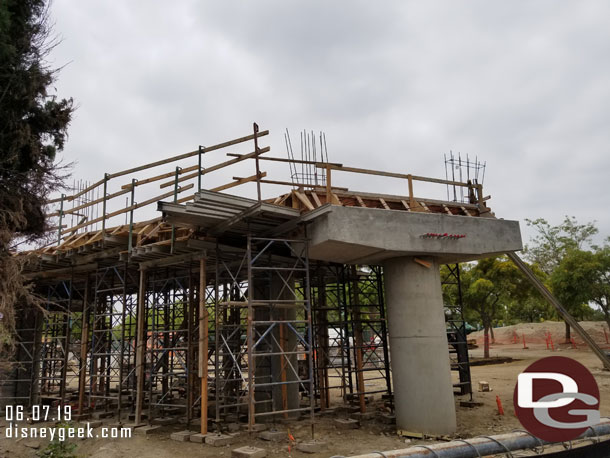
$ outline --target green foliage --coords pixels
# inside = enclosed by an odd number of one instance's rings
[[[534,220],[526,219],[528,225],[536,229],[537,234],[532,241],[532,245],[526,245],[525,250],[526,257],[530,262],[538,265],[543,272],[549,275],[555,270],[568,251],[576,249],[581,249],[586,246],[591,244],[591,238],[599,232],[593,221],[583,224],[579,224],[574,217],[566,216],[563,222],[556,226],[551,226],[546,220],[541,218]]]
[[[561,302],[571,310],[574,315],[581,319],[585,319],[595,316],[595,312],[587,305],[590,301],[598,306],[603,317],[610,324],[610,246],[605,246],[592,251],[573,249],[567,252],[551,276],[551,284],[553,291]]]
[[[48,444],[45,448],[37,452],[37,456],[41,458],[77,458],[74,452],[78,446],[74,443],[69,442],[66,440],[62,441],[55,439]],[[65,429],[71,426],[69,423],[62,423],[57,427]],[[64,437],[68,436],[66,434]]]
[[[480,325],[487,330],[498,324],[506,325],[524,321],[535,322],[551,318],[553,314],[552,309],[512,262],[505,257],[498,257],[481,260],[475,263],[461,264],[461,279],[464,315],[467,322]],[[447,284],[443,289],[445,303],[454,304],[458,302],[457,291],[457,285]],[[534,266],[533,269],[537,276],[544,280],[544,273]],[[443,266],[441,274],[443,278],[447,277],[447,267]]]
[[[592,237],[597,234],[598,230],[594,222],[579,224],[575,218],[566,216],[563,222],[556,226],[551,226],[545,219],[527,220],[528,225],[536,229],[537,234],[533,241],[532,246],[526,246],[526,257],[549,276],[549,285],[557,298],[572,315],[578,319],[585,319],[595,314],[594,310],[587,304],[593,300],[592,285],[587,277],[594,273],[593,265],[594,251],[601,250],[592,243]],[[566,324],[566,341],[570,336],[570,328]]]
[[[0,367],[9,360],[13,349],[11,337],[14,331],[16,303],[21,302],[31,306],[40,302],[25,283],[22,273],[27,257],[16,257],[11,254],[16,242],[35,241],[45,233],[46,223],[44,208],[49,193],[62,186],[61,170],[55,162],[57,152],[63,149],[73,108],[71,99],[59,99],[49,91],[57,73],[46,64],[45,58],[56,43],[49,37],[51,33],[47,21],[47,0],[1,0],[0,5],[0,285],[0,312],[3,317],[0,321],[0,335],[3,341],[9,343],[0,347]]]

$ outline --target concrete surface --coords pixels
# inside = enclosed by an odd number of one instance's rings
[[[309,248],[309,258],[349,264],[380,264],[383,260],[399,256],[420,256],[429,255],[438,257],[440,264],[467,261],[505,252],[523,249],[518,221],[513,221],[481,217],[473,217],[369,208],[332,206],[331,210],[317,217],[313,213],[308,229],[308,236],[312,239]],[[465,236],[460,238],[442,237],[426,237],[429,233]]]
[[[392,368],[397,429],[434,435],[450,434],[456,431],[456,416],[453,393],[438,260],[430,257],[424,259],[432,264],[429,268],[416,263],[411,256],[390,259],[384,263],[384,268]]]

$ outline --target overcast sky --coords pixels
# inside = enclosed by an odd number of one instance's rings
[[[603,235],[610,235],[608,192],[610,161],[610,1],[487,1],[242,1],[95,1],[53,0],[52,13],[56,33],[64,40],[51,55],[53,66],[64,66],[56,84],[59,95],[74,98],[77,106],[63,157],[76,163],[73,176],[91,181],[99,180],[105,171],[112,172],[251,133],[253,120],[272,134],[264,140],[275,156],[286,157],[283,132],[288,127],[296,143],[300,129],[326,132],[330,160],[348,165],[445,178],[444,155],[451,150],[486,160],[485,192],[493,197],[489,203],[498,217],[520,220],[527,236],[524,219],[542,217],[559,224],[564,215],[575,215],[581,222],[596,220]],[[385,193],[406,193],[405,184],[394,180],[368,181],[363,176],[343,175],[339,185]],[[232,176],[220,176],[219,182],[231,181]],[[224,160],[221,153],[212,162]]]

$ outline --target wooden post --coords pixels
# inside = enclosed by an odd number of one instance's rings
[[[146,343],[146,312],[145,308],[146,300],[146,270],[141,268],[138,294],[137,315],[137,337],[136,360],[136,380],[137,384],[136,391],[135,425],[140,425],[142,422],[142,412],[144,396],[145,357]]]
[[[89,307],[90,285],[90,277],[87,275],[83,300],[83,311],[81,317],[81,334],[80,357],[79,389],[78,410],[79,415],[83,416],[84,410],[84,403],[86,379],[88,340],[89,330]]]
[[[412,211],[414,211],[419,205],[416,201],[414,197],[413,186],[413,182],[412,175],[408,173],[407,177],[408,181],[408,188],[409,206]]]
[[[326,203],[332,203],[332,196],[331,177],[331,166],[327,162],[326,167]]]
[[[353,271],[354,277],[352,285],[353,285],[354,301],[354,320],[355,324],[354,329],[354,338],[356,358],[356,364],[358,387],[358,393],[360,412],[365,414],[366,410],[363,364],[363,342],[361,316],[360,312],[359,291],[356,266],[353,266]]]
[[[208,326],[209,316],[206,305],[206,300],[205,296],[206,290],[206,260],[202,258],[200,262],[199,295],[199,376],[201,380],[201,434],[207,434],[208,430],[208,338]]]

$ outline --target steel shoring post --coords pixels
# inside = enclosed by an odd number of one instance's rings
[[[66,400],[66,386],[67,370],[69,358],[69,352],[71,329],[70,322],[72,314],[72,300],[74,284],[74,274],[72,270],[69,282],[68,301],[67,313],[64,319],[64,346],[63,365],[61,369],[60,390],[60,404],[63,406]]]
[[[253,333],[253,298],[254,291],[252,265],[252,244],[251,235],[247,236],[247,263],[248,286],[247,309],[247,343],[248,365],[248,431],[252,434],[255,421],[255,406],[254,381],[255,363],[253,353],[254,338]],[[260,192],[259,199],[260,201]]]
[[[353,396],[353,380],[351,371],[352,365],[351,350],[349,340],[350,333],[349,330],[349,309],[348,304],[349,296],[349,286],[347,283],[346,273],[347,267],[345,266],[341,266],[338,278],[341,285],[338,292],[340,296],[340,304],[342,315],[343,332],[345,337],[341,346],[345,356],[347,367],[347,375],[348,385],[346,388],[346,394],[343,402],[348,402],[347,387],[349,390],[349,396]]]
[[[128,248],[128,252],[130,256],[132,251],[133,245],[133,218],[134,208],[135,189],[137,180],[134,178],[131,185],[131,199],[130,208],[131,206],[130,215],[129,231]]]
[[[121,338],[119,354],[119,365],[118,392],[117,413],[119,424],[121,424],[122,396],[124,372],[124,354],[126,345],[125,340],[127,303],[127,292],[128,270],[128,264],[126,261],[124,268],[122,299],[121,328]]]
[[[206,261],[203,257],[200,261],[199,296],[199,375],[201,379],[201,434],[207,434],[208,430],[208,342],[209,338],[208,333],[208,324],[209,318],[206,303],[206,288],[207,284],[206,275]]]
[[[152,421],[153,405],[153,392],[156,387],[155,373],[157,364],[155,350],[158,344],[157,339],[157,298],[158,294],[156,290],[158,273],[159,272],[155,271],[151,283],[151,300],[147,308],[151,316],[150,325],[151,326],[150,333],[151,342],[150,357],[149,397],[148,404],[148,422],[150,425]],[[146,322],[148,325],[148,314],[147,312]],[[147,336],[149,333],[148,328],[147,330]]]
[[[308,249],[308,243],[306,239],[304,242],[304,252],[303,257],[305,272],[305,304],[307,319],[307,335],[309,342],[308,362],[309,370],[309,386],[310,408],[310,418],[312,439],[314,438],[315,416],[314,418],[315,400],[313,374],[313,336],[312,321],[311,304],[309,268]]]
[[[215,343],[215,424],[216,428],[218,428],[220,421],[220,389],[219,382],[221,378],[219,367],[220,341],[220,337],[221,329],[220,331],[219,282],[219,254],[218,243],[217,241],[215,252],[215,273],[214,296],[215,329],[214,337]]]
[[[147,273],[145,269],[141,268],[138,292],[137,317],[137,327],[136,344],[137,348],[136,359],[136,399],[135,422],[136,426],[141,424],[144,395],[145,358],[146,340],[146,287]]]
[[[365,390],[364,383],[363,360],[363,345],[362,326],[360,305],[360,294],[359,281],[357,275],[357,266],[352,266],[352,276],[353,312],[354,351],[355,349],[357,387],[360,411],[362,413],[366,413]]]
[[[379,302],[379,310],[381,322],[382,341],[384,360],[384,370],[391,411],[394,406],[393,400],[391,382],[390,359],[387,341],[387,327],[383,281],[383,272],[381,267],[377,267],[375,270],[377,291]]]
[[[319,309],[317,314],[318,346],[316,354],[316,363],[318,370],[318,380],[320,395],[320,407],[322,411],[330,407],[328,394],[328,367],[327,363],[328,353],[328,324],[327,315],[325,278],[323,272],[323,267],[318,268],[318,279],[317,292],[318,300],[317,305]]]
[[[78,409],[79,415],[83,415],[84,411],[84,402],[86,382],[87,355],[88,349],[89,321],[89,311],[90,303],[89,305],[90,291],[90,276],[87,274],[83,299],[83,311],[81,317],[81,356],[79,378],[79,392]]]
[[[187,326],[187,365],[187,383],[186,400],[187,430],[191,430],[190,429],[194,408],[194,367],[193,362],[194,352],[192,338],[193,340],[193,312],[196,308],[195,303],[193,279],[193,274],[189,271],[188,276],[188,302],[186,314]]]

